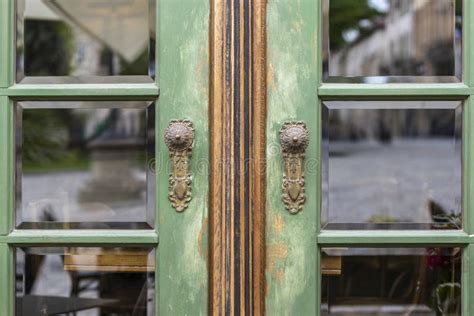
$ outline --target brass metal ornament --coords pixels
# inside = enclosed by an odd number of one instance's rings
[[[183,212],[188,206],[192,198],[191,190],[192,178],[190,171],[189,163],[192,153],[192,149],[195,133],[192,122],[188,120],[171,120],[164,134],[164,140],[169,150],[171,166],[169,181],[169,188],[168,197],[172,205],[177,212]]]
[[[282,187],[282,199],[285,204],[287,210],[292,214],[296,214],[302,210],[306,198],[305,197],[304,162],[305,152],[309,143],[309,133],[305,123],[303,122],[285,122],[280,130],[280,142],[282,154],[284,161],[284,171]]]

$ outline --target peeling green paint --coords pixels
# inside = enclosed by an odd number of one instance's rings
[[[319,176],[318,167],[319,148],[317,84],[318,80],[317,53],[317,32],[318,14],[317,1],[305,0],[293,1],[290,6],[287,0],[270,0],[268,4],[267,20],[268,44],[268,89],[267,140],[267,194],[266,239],[267,244],[266,273],[267,288],[266,295],[266,311],[268,315],[315,315],[317,311],[317,298],[316,294],[317,282],[317,215],[319,211],[317,188]],[[282,158],[280,152],[278,132],[284,121],[300,120],[306,122],[310,132],[310,144],[307,150],[305,163],[306,199],[303,211],[295,215],[289,214],[281,200],[282,166]]]
[[[157,104],[157,153],[160,164],[157,169],[157,227],[160,238],[157,254],[158,274],[158,295],[157,310],[159,315],[208,315],[208,309],[208,206],[207,202],[208,188],[208,168],[201,168],[207,164],[209,151],[208,136],[209,54],[208,50],[210,2],[203,0],[187,1],[163,0],[158,2],[158,27],[157,80],[160,86],[160,94]],[[196,133],[191,161],[192,183],[192,199],[188,208],[182,213],[176,212],[171,206],[167,198],[169,164],[168,151],[163,141],[163,132],[171,119],[189,119],[193,122]]]

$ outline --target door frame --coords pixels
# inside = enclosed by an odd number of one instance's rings
[[[157,314],[165,315],[171,312],[178,314],[208,314],[208,229],[207,220],[209,213],[207,202],[208,194],[208,173],[204,163],[202,172],[196,172],[200,163],[209,160],[209,139],[206,133],[208,129],[209,54],[208,41],[210,3],[206,0],[181,1],[167,0],[158,0],[156,5],[155,46],[156,75],[153,83],[83,84],[15,84],[16,45],[15,40],[16,23],[15,0],[0,0],[0,148],[0,270],[0,315],[14,315],[15,293],[15,248],[22,246],[127,246],[148,246],[156,249],[155,278],[155,309]],[[105,101],[144,100],[156,102],[156,159],[154,163],[157,184],[154,228],[147,230],[81,230],[16,230],[14,221],[15,181],[14,103],[20,100],[27,101],[90,100]],[[177,213],[168,201],[168,171],[169,159],[168,150],[163,140],[163,133],[170,120],[192,118],[197,132],[193,153],[193,199],[185,213]],[[189,23],[176,23],[185,20]]]
[[[462,315],[471,315],[474,311],[474,199],[474,158],[472,152],[474,145],[474,112],[473,108],[474,84],[474,1],[463,0],[463,79],[462,83],[436,84],[339,84],[322,82],[322,54],[324,46],[322,0],[301,0],[288,5],[287,1],[269,1],[267,7],[267,63],[268,67],[267,104],[267,144],[277,142],[277,132],[284,120],[301,120],[306,122],[310,133],[310,143],[306,157],[318,164],[317,173],[305,174],[307,198],[304,210],[296,215],[285,214],[284,207],[280,201],[280,184],[273,180],[282,176],[281,170],[276,167],[282,157],[278,154],[267,151],[267,186],[266,241],[267,248],[265,309],[269,314],[298,315],[320,315],[321,289],[321,257],[320,252],[322,247],[403,247],[454,246],[463,248],[462,273]],[[321,173],[320,164],[322,157],[321,145],[322,133],[321,114],[322,102],[328,100],[396,100],[421,100],[459,100],[463,102],[463,163],[462,182],[463,230],[455,231],[333,231],[321,229]],[[280,115],[288,109],[292,109],[291,113]]]

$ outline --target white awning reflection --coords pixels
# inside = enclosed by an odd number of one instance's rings
[[[148,0],[83,0],[79,1],[75,0],[25,0],[26,4],[25,14],[25,18],[36,19],[61,20],[74,26],[78,27],[98,40],[129,62],[133,62],[143,51],[148,46],[150,35],[150,9]]]

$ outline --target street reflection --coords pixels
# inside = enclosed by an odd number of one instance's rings
[[[154,106],[142,101],[114,102],[19,102],[16,108],[17,138],[17,227],[22,228],[131,228],[140,229],[152,227],[154,210],[154,177],[150,168],[154,155]]]
[[[323,208],[322,217],[323,227],[327,229],[458,229],[462,228],[461,209],[461,155],[462,109],[460,102],[454,101],[431,102],[427,101],[382,102],[370,101],[365,102],[337,101],[326,101],[323,108]]]

